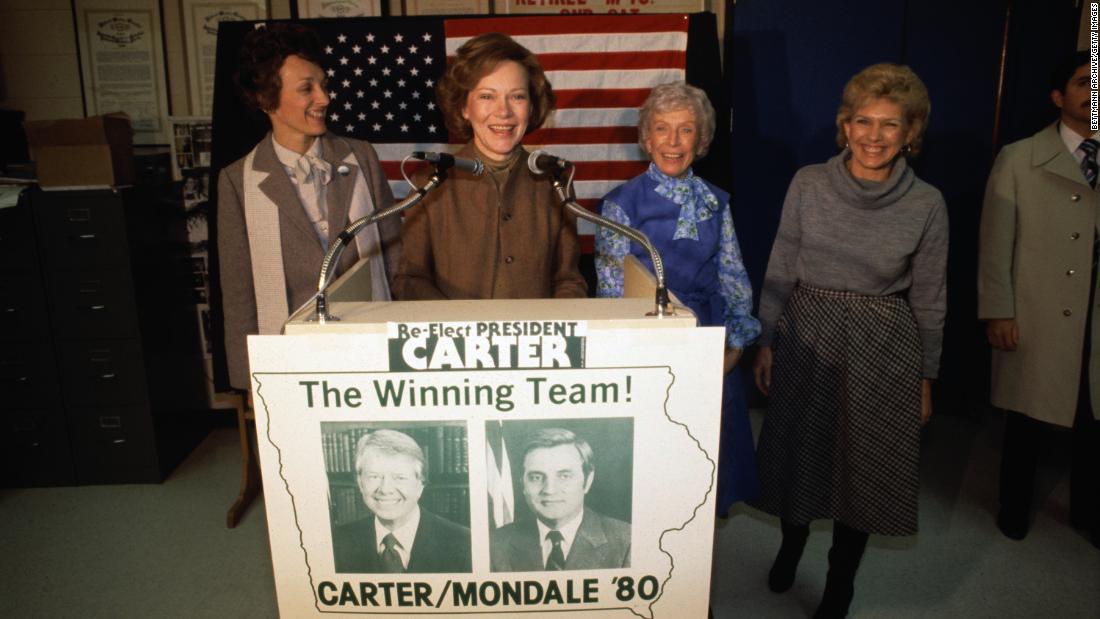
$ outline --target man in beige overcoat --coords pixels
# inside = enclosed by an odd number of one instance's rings
[[[1001,470],[998,527],[1009,538],[1019,540],[1027,536],[1040,441],[1052,427],[1072,428],[1071,523],[1092,536],[1093,544],[1100,544],[1100,426],[1092,402],[1100,402],[1100,366],[1096,362],[1098,329],[1092,326],[1100,313],[1092,311],[1097,273],[1096,241],[1100,192],[1096,191],[1098,133],[1091,129],[1088,55],[1081,51],[1052,74],[1051,99],[1060,112],[1059,120],[1031,137],[1005,146],[995,161],[987,186],[981,220],[978,288],[979,318],[988,320],[987,335],[993,349],[992,404],[1007,411]]]

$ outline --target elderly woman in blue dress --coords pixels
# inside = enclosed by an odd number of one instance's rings
[[[691,164],[707,152],[715,131],[715,111],[703,91],[681,82],[656,86],[639,112],[639,144],[652,160],[645,172],[605,195],[600,208],[603,216],[645,232],[665,261],[666,278],[669,289],[697,315],[700,325],[726,327],[725,373],[717,513],[724,514],[733,503],[753,498],[759,492],[752,437],[740,372],[734,370],[744,348],[753,343],[760,331],[760,324],[751,314],[752,290],[741,259],[730,210],[729,194],[693,174]],[[597,296],[618,297],[623,295],[624,259],[629,252],[652,269],[647,250],[608,229],[601,229],[596,239]]]

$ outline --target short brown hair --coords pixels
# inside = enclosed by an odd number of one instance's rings
[[[847,142],[843,125],[848,123],[859,108],[876,99],[884,98],[902,107],[906,131],[912,133],[907,154],[916,155],[920,150],[931,107],[927,89],[919,77],[907,66],[890,63],[878,63],[864,69],[851,78],[844,89],[841,103],[836,115],[837,145],[843,148]]]
[[[513,61],[521,65],[527,71],[531,111],[526,132],[530,132],[540,127],[555,107],[555,99],[552,88],[537,58],[532,52],[504,34],[494,32],[478,35],[462,45],[437,86],[436,95],[447,126],[451,133],[465,140],[472,138],[471,124],[461,116],[469,94],[481,79],[497,68],[502,62]]]
[[[572,445],[577,449],[582,461],[582,471],[587,479],[594,471],[594,453],[588,442],[571,431],[563,428],[544,428],[531,435],[527,440],[522,450],[522,461],[525,462],[528,454],[538,449],[547,449],[563,445]]]
[[[235,77],[241,96],[248,105],[263,112],[277,109],[282,85],[279,72],[288,56],[296,55],[321,67],[323,53],[319,38],[313,30],[296,23],[277,23],[256,29],[246,34],[239,58],[239,68]]]

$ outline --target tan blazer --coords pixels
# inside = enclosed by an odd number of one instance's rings
[[[245,337],[258,331],[253,277],[243,204],[244,157],[221,171],[218,188],[217,233],[227,363],[232,387],[243,389],[250,387]],[[259,187],[279,208],[279,222],[288,300],[288,314],[308,300],[316,291],[319,272],[324,250],[299,200],[294,186],[275,153],[269,133],[257,146],[252,169],[269,174]],[[321,137],[323,156],[336,170],[349,153],[353,152],[358,163],[348,175],[332,174],[326,199],[331,244],[350,222],[348,216],[356,175],[360,170],[364,174],[376,209],[388,208],[394,201],[374,148],[366,142],[327,135]],[[400,256],[400,221],[394,217],[378,223],[387,274],[391,279]],[[345,270],[358,260],[356,248],[352,242],[341,257],[339,272]]]
[[[527,168],[525,151],[512,170],[502,196],[487,172],[479,177],[456,170],[449,171],[447,180],[421,203],[407,211],[403,233],[403,253],[394,288],[395,295],[402,300],[579,297],[587,297],[587,286],[578,269],[579,251],[575,219],[558,204],[548,177],[535,175]],[[474,159],[478,154],[468,143],[456,155]],[[413,180],[419,185],[424,183],[427,173],[418,173]]]
[[[992,403],[997,407],[1020,412],[1035,419],[1067,427],[1072,426],[1075,417],[1086,320],[1092,315],[1092,343],[1089,373],[1092,402],[1099,402],[1100,368],[1096,362],[1100,350],[1098,314],[1088,308],[1093,239],[1097,228],[1100,193],[1089,187],[1075,158],[1067,149],[1054,124],[1026,139],[1004,147],[995,162],[988,181],[981,220],[978,284],[978,311],[980,319],[1015,318],[1019,329],[1019,347],[1013,352],[993,350]],[[1093,406],[1094,415],[1100,414],[1100,406]]]

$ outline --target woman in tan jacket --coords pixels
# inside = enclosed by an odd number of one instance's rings
[[[534,54],[504,34],[491,33],[477,36],[462,46],[437,87],[438,100],[450,131],[468,140],[456,156],[481,160],[485,165],[485,174],[477,176],[458,170],[448,171],[448,180],[408,213],[402,233],[403,254],[395,281],[395,295],[401,300],[442,299],[585,297],[588,289],[578,269],[579,250],[575,221],[557,202],[548,176],[533,174],[527,167],[528,154],[519,143],[528,132],[539,127],[554,108],[552,88]],[[414,184],[422,185],[427,174],[414,175]]]

